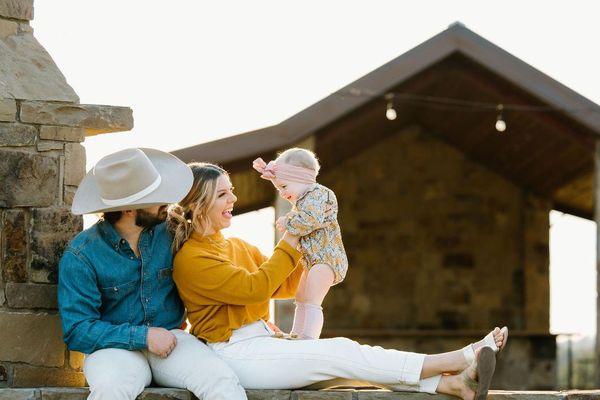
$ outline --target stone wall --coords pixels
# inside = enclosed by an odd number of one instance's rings
[[[325,165],[320,181],[335,191],[339,201],[339,217],[350,265],[347,280],[331,290],[325,301],[325,333],[341,330],[356,338],[378,332],[437,331],[487,332],[494,326],[508,325],[512,330],[526,335],[549,335],[549,203],[526,192],[509,181],[465,157],[460,151],[416,127],[404,129],[335,166]],[[517,357],[534,372],[540,363],[544,379],[553,373],[554,361],[547,365],[548,355],[537,357],[531,349],[527,338],[522,346],[512,345],[511,357]],[[415,351],[429,351],[427,344],[432,338],[422,337],[411,348]],[[532,379],[530,388],[535,387],[540,380]],[[515,388],[507,379],[504,388]],[[456,343],[467,344],[464,338]]]
[[[29,21],[33,15],[33,0],[0,0],[0,273],[0,387],[80,386],[85,383],[81,372],[82,354],[67,351],[63,341],[57,309],[56,286],[58,274],[57,265],[67,242],[82,229],[82,217],[70,214],[70,206],[77,186],[85,174],[85,151],[81,143],[86,135],[131,129],[133,122],[130,108],[78,104],[79,98],[70,87],[48,54],[35,39]]]

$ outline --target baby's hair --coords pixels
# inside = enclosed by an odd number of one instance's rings
[[[318,160],[316,156],[312,151],[300,148],[292,148],[284,151],[278,155],[277,159],[294,166],[307,168],[314,170],[318,174],[320,169],[320,165]]]

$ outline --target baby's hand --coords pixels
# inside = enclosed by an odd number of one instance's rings
[[[286,220],[286,216],[282,216],[278,218],[276,222],[276,228],[279,230],[277,231],[283,232],[286,230],[285,225]]]

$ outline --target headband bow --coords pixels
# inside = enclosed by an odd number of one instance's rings
[[[253,161],[253,168],[261,174],[261,178],[268,180],[272,180],[278,178],[300,183],[309,184],[315,183],[317,174],[314,170],[307,168],[294,166],[277,160],[266,163],[262,158],[258,158]]]

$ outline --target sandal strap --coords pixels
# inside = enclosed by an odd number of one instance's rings
[[[492,331],[484,337],[484,346],[490,347],[496,354],[499,350],[499,349],[496,344],[494,339],[493,332],[494,331]]]
[[[471,364],[474,362],[475,358],[475,352],[474,352],[472,344],[469,344],[462,349],[463,356],[464,356],[467,363],[467,364]]]

